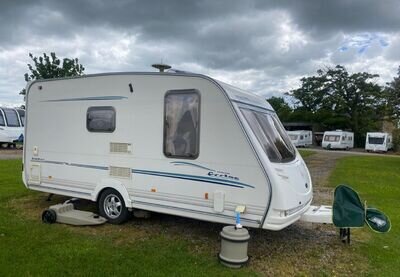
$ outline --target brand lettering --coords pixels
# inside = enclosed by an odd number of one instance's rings
[[[208,171],[208,176],[216,177],[220,178],[224,178],[234,180],[239,180],[239,178],[234,176],[229,175],[231,174],[226,173],[222,173],[214,172],[210,171],[209,173]]]

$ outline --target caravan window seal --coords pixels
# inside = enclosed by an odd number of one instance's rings
[[[0,116],[2,119],[2,121],[0,121],[0,126],[5,127],[6,125],[5,117],[3,113],[3,111],[0,107]]]
[[[178,89],[176,90],[169,90],[165,93],[164,100],[163,123],[163,153],[165,157],[170,158],[174,158],[194,160],[198,158],[200,153],[200,142],[201,108],[201,96],[200,92],[196,89]],[[175,155],[166,151],[167,145],[167,139],[166,141],[167,134],[167,130],[166,126],[167,120],[167,98],[172,95],[181,95],[184,94],[194,94],[198,97],[197,112],[197,124],[195,127],[197,132],[195,138],[196,139],[195,144],[195,148],[196,152],[192,155]]]

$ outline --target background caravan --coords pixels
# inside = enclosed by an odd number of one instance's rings
[[[293,144],[297,147],[306,147],[312,145],[312,131],[306,130],[297,130],[295,131],[287,131],[288,134]]]
[[[335,130],[337,131],[328,131],[324,132],[323,140],[322,143],[322,147],[326,149],[343,149],[347,150],[353,148],[354,146],[354,135],[352,132],[348,132],[340,130]]]
[[[379,152],[386,152],[391,149],[393,148],[392,137],[392,135],[388,133],[376,132],[368,132],[366,136],[366,140],[365,149],[366,151]]]
[[[23,110],[11,108],[0,107],[0,146],[4,144],[10,145],[14,145],[20,139],[22,139],[21,135],[23,135],[24,131],[24,119],[25,111]]]
[[[168,73],[121,73],[88,75],[81,77],[65,79],[39,80],[27,84],[26,123],[23,164],[23,180],[27,188],[45,192],[92,200],[98,203],[99,213],[113,223],[121,223],[126,219],[129,211],[139,209],[194,218],[202,220],[230,224],[235,223],[235,211],[238,206],[246,206],[241,218],[244,226],[276,230],[280,230],[300,219],[310,206],[312,198],[312,186],[309,172],[303,160],[291,142],[272,107],[263,98],[199,74],[166,72]]]

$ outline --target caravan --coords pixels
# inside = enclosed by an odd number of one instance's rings
[[[229,224],[234,223],[239,206],[241,211],[241,223],[245,226],[274,230],[280,230],[299,220],[309,209],[312,198],[312,182],[306,165],[293,145],[272,107],[263,98],[203,75],[175,71],[177,72],[99,74],[65,79],[38,80],[28,84],[26,99],[26,120],[22,176],[26,187],[33,190],[91,200],[97,202],[100,214],[112,223],[120,223],[127,219],[128,211],[143,210],[176,215],[214,222]]]
[[[24,130],[24,110],[4,107],[0,107],[0,145],[6,144],[9,145],[15,145],[16,142],[22,139]]]
[[[297,147],[306,147],[312,145],[312,131],[306,130],[298,130],[296,131],[287,131],[288,134],[293,144]]]
[[[368,153],[369,151],[376,152],[386,152],[391,149],[393,148],[392,135],[388,133],[378,132],[368,132],[366,136],[366,140],[365,149]]]
[[[322,147],[326,149],[343,149],[348,150],[354,147],[354,133],[340,130],[335,130],[337,131],[328,131],[324,132],[324,134],[322,142]]]

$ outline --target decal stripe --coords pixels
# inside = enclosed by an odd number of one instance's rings
[[[196,167],[210,171],[214,171],[216,170],[212,169],[202,166],[192,163],[187,162],[173,161],[175,162],[171,162],[171,164],[178,165],[178,166],[181,165],[187,165]]]
[[[163,177],[181,179],[193,181],[204,182],[233,187],[240,188],[248,187],[250,188],[254,188],[254,186],[235,181],[231,180],[227,180],[215,178],[204,176],[193,175],[183,174],[164,172],[144,170],[135,169],[131,169],[131,172],[137,174],[149,175]],[[34,162],[47,163],[60,165],[64,165],[78,167],[93,169],[103,170],[107,170],[110,168],[106,166],[99,166],[83,164],[72,163],[53,161],[48,161],[38,158],[34,158],[30,161]]]
[[[204,176],[190,175],[174,173],[165,172],[153,171],[141,170],[133,169],[132,172],[135,173],[141,174],[158,175],[166,177],[180,177],[188,179],[194,179],[202,181],[218,182],[218,184],[233,185],[231,186],[242,187],[247,187],[254,188],[254,186],[231,180],[227,180],[209,177]]]
[[[58,99],[42,101],[43,102],[62,102],[79,101],[93,101],[112,100],[118,100],[127,99],[127,97],[123,96],[101,96],[97,97],[92,97],[74,98]]]
[[[239,185],[229,184],[221,182],[217,182],[216,180],[207,180],[202,178],[190,177],[189,176],[189,175],[174,174],[164,173],[166,174],[161,173],[151,172],[148,171],[132,170],[132,172],[138,174],[151,175],[156,176],[173,178],[180,179],[188,180],[193,181],[206,182],[221,185],[229,186],[239,188],[244,188],[244,187]]]

